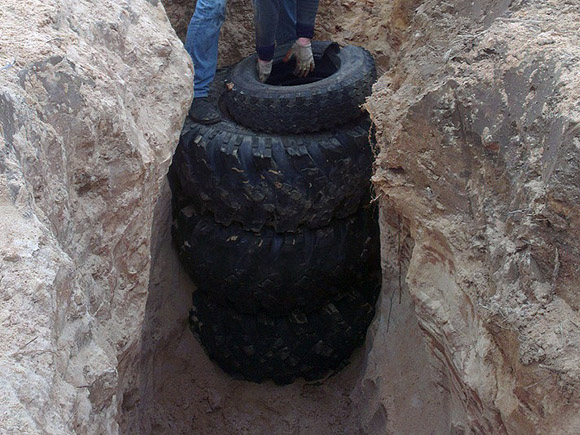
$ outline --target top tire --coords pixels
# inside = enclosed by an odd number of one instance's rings
[[[255,54],[236,64],[231,70],[228,80],[234,85],[226,95],[227,107],[234,120],[244,126],[257,131],[283,134],[313,132],[343,124],[360,116],[362,112],[360,106],[371,92],[372,85],[376,79],[376,71],[374,61],[370,53],[361,47],[347,46],[341,49],[334,43],[312,41],[312,48],[317,68],[308,77],[301,79],[293,76],[294,60],[285,64],[281,61],[291,44],[283,45],[277,49],[273,61],[273,72],[266,84],[259,81],[255,73],[257,58]]]
[[[223,119],[214,125],[204,125],[186,121],[172,164],[172,172],[175,177],[172,187],[173,195],[183,195],[195,209],[197,214],[211,213],[218,223],[228,226],[235,222],[242,224],[245,230],[259,232],[265,227],[272,227],[278,232],[294,232],[300,227],[317,228],[328,225],[333,218],[345,218],[355,213],[368,196],[372,171],[373,153],[369,143],[369,121],[366,115],[350,123],[327,132],[297,135],[279,135],[254,132],[233,122],[223,103],[224,81],[227,71],[219,71],[210,88],[209,98],[219,109]]]

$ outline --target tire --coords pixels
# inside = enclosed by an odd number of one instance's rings
[[[210,216],[196,216],[192,207],[187,207],[176,213],[172,233],[181,262],[192,278],[200,292],[210,294],[221,304],[230,306],[241,313],[254,313],[263,312],[273,315],[284,315],[295,309],[308,312],[318,309],[328,300],[348,292],[369,276],[380,276],[379,228],[375,215],[370,208],[364,208],[350,218],[336,221],[330,225],[319,229],[306,229],[291,233],[277,233],[271,229],[265,229],[260,234],[243,230],[239,225],[223,226],[214,222]]]
[[[276,83],[293,84],[293,86],[272,86],[271,79],[266,83],[261,83],[257,78],[255,70],[256,55],[250,56],[232,67],[228,79],[234,86],[226,95],[226,103],[232,118],[242,125],[254,130],[282,134],[296,134],[329,129],[348,122],[361,116],[362,112],[360,107],[371,93],[372,85],[376,79],[376,71],[374,61],[370,53],[361,47],[349,46],[339,49],[337,44],[330,44],[330,52],[323,56],[330,43],[313,41],[312,47],[317,67],[311,75],[315,77],[304,80],[304,84],[294,84],[302,81],[296,78],[293,83],[287,77],[294,68],[293,63],[283,64],[282,60],[290,45],[281,46],[275,53],[272,77],[278,77]],[[333,67],[338,67],[335,73],[327,76]]]
[[[367,328],[374,316],[374,307],[380,288],[375,284],[369,284],[364,293],[354,291],[326,305],[319,310],[308,314],[297,312],[281,317],[241,314],[234,310],[220,305],[208,295],[196,290],[193,295],[193,308],[190,313],[190,327],[209,355],[225,372],[255,382],[270,378],[279,384],[288,384],[298,377],[313,380],[321,378],[331,370],[337,370],[343,366],[352,352],[363,343]]]
[[[285,136],[256,133],[237,124],[228,117],[227,110],[222,103],[223,120],[210,126],[186,121],[173,162],[174,172],[179,179],[183,195],[189,198],[198,213],[212,213],[216,221],[224,225],[240,222],[246,230],[259,231],[267,225],[279,232],[293,231],[304,225],[314,228],[326,225],[334,218],[343,218],[355,213],[362,201],[369,195],[373,156],[368,137],[370,123],[367,116],[332,132],[297,136]],[[224,91],[224,71],[217,75],[210,91],[210,98],[217,104]]]

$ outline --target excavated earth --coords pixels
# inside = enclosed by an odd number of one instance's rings
[[[255,384],[230,378],[209,360],[186,325],[193,285],[180,267],[170,240],[170,192],[164,179],[192,96],[191,64],[181,44],[194,4],[190,1],[129,0],[93,2],[65,0],[4,0],[0,13],[0,285],[0,432],[9,434],[48,433],[174,433],[231,434],[538,433],[577,434],[580,430],[580,271],[580,197],[580,13],[576,0],[389,1],[321,0],[315,37],[365,46],[376,56],[380,77],[366,106],[376,127],[377,147],[373,182],[381,228],[383,288],[367,339],[344,370],[316,384],[301,380],[282,388],[270,382]],[[253,36],[250,0],[230,0],[220,47],[220,64],[229,64],[252,52]]]

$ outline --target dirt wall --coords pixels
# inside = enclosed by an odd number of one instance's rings
[[[394,217],[383,229],[383,234],[393,231],[408,232],[399,222],[409,222],[408,235],[413,241],[406,280],[425,341],[439,371],[439,385],[449,392],[451,425],[458,431],[482,433],[573,433],[578,431],[579,329],[577,289],[579,244],[576,238],[578,209],[578,162],[580,84],[578,80],[577,9],[564,0],[539,3],[497,1],[440,3],[425,1],[416,10],[408,39],[401,45],[398,61],[377,83],[368,106],[378,131],[380,150],[373,179],[382,212]]]
[[[139,341],[148,289],[152,214],[162,180],[169,165],[192,92],[191,66],[162,9],[155,1],[105,1],[96,3],[61,0],[4,0],[0,9],[0,244],[0,416],[0,434],[118,433],[117,412],[123,393],[124,363],[134,357]]]

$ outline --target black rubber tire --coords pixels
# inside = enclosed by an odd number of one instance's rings
[[[362,115],[361,106],[372,92],[372,85],[376,79],[376,71],[374,61],[369,52],[359,46],[345,46],[337,54],[340,64],[335,73],[318,81],[294,86],[275,86],[260,82],[256,75],[256,55],[250,56],[232,67],[228,79],[234,86],[226,95],[227,106],[232,117],[240,124],[254,130],[281,134],[295,134],[325,130],[348,122]],[[313,41],[312,45],[313,53],[317,63],[330,43]],[[285,45],[276,50],[274,61],[274,68],[281,62],[290,45]]]
[[[172,233],[182,264],[201,292],[210,294],[223,305],[228,305],[241,313],[252,313],[265,312],[276,315],[286,314],[295,309],[309,312],[318,309],[328,300],[349,291],[368,276],[380,274],[380,248],[378,224],[373,209],[363,208],[350,218],[334,221],[330,225],[317,229],[306,229],[291,233],[277,233],[270,228],[258,233],[243,230],[239,225],[223,226],[214,222],[210,216],[196,216],[192,207],[187,207],[176,212]]]
[[[271,226],[278,232],[295,231],[301,224],[314,228],[326,225],[334,218],[343,218],[354,213],[369,194],[373,155],[368,136],[370,123],[366,117],[332,132],[299,136],[283,136],[255,133],[238,125],[229,118],[226,111],[222,111],[223,121],[208,126],[186,121],[173,162],[173,169],[180,181],[183,195],[189,198],[198,213],[212,212],[216,221],[227,226],[237,221],[247,230],[258,231],[265,226]],[[225,72],[219,72],[211,88],[210,97],[216,104],[224,90]]]
[[[331,370],[336,370],[345,365],[352,352],[363,343],[367,329],[374,316],[374,308],[379,290],[377,282],[369,282],[363,292],[352,291],[341,298],[327,304],[318,311],[306,314],[297,312],[281,317],[241,314],[231,308],[223,307],[209,296],[199,291],[193,293],[193,308],[190,314],[190,327],[209,355],[226,372],[258,383],[269,377],[279,384],[288,384],[298,377],[313,380],[321,378]]]

